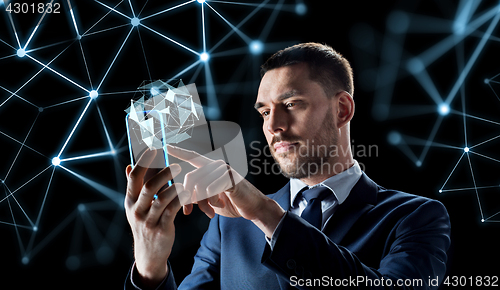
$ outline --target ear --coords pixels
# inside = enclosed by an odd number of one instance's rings
[[[350,122],[354,114],[355,106],[353,98],[349,93],[345,91],[341,91],[334,97],[337,101],[337,126],[339,129],[343,127]]]

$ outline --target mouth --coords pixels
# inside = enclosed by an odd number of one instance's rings
[[[284,153],[290,151],[290,150],[295,148],[298,144],[298,142],[288,142],[280,141],[282,142],[278,142],[273,145],[274,149],[277,154],[282,153]]]

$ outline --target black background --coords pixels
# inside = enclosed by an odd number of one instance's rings
[[[245,41],[234,33],[212,52],[209,63],[221,113],[220,119],[236,122],[242,127],[248,154],[256,154],[255,147],[264,148],[261,121],[253,109],[259,81],[259,65],[272,53],[291,44],[310,41],[329,44],[350,60],[354,69],[356,113],[351,123],[351,136],[355,146],[377,145],[377,154],[356,157],[370,177],[380,185],[440,200],[447,208],[452,222],[452,243],[448,275],[498,275],[497,222],[482,223],[477,197],[473,190],[438,193],[462,154],[461,150],[442,147],[431,147],[421,166],[417,166],[404,152],[388,142],[387,135],[395,130],[404,135],[426,140],[439,116],[436,111],[414,117],[402,110],[403,117],[378,120],[373,117],[377,68],[384,64],[383,40],[392,39],[387,31],[388,17],[395,11],[444,19],[452,23],[458,9],[455,1],[308,1],[306,15],[297,15],[294,10],[295,1],[284,1],[284,5],[271,24],[262,55],[251,55]],[[27,247],[32,234],[31,230],[0,223],[1,266],[2,289],[26,289],[33,287],[117,289],[121,287],[132,261],[132,239],[123,209],[91,187],[60,168],[51,168],[14,194],[29,216],[36,217],[46,192],[50,173],[55,170],[34,244],[36,251],[24,265],[18,239]],[[106,151],[107,142],[97,108],[101,111],[113,144],[120,153],[116,156],[69,162],[66,167],[119,193],[125,193],[124,167],[129,163],[123,111],[143,80],[168,79],[197,60],[197,56],[140,26],[140,37],[135,28],[99,90],[100,95],[89,107],[65,152],[68,157]],[[86,104],[86,99],[51,108],[45,108],[53,104],[86,96],[86,92],[46,69],[19,92],[20,96],[45,109],[40,114],[37,108],[17,98],[10,99],[0,109],[0,131],[22,142],[36,117],[36,122],[25,144],[43,153],[39,155],[23,147],[6,183],[10,191],[15,189],[50,165],[50,158],[56,156]],[[60,2],[62,14],[48,15],[30,44],[32,48],[62,42],[31,54],[45,64],[65,50],[50,66],[88,88],[89,82],[66,2]],[[487,42],[466,80],[463,90],[467,113],[497,122],[500,102],[483,80],[500,73],[497,40]],[[94,89],[98,85],[131,27],[130,21],[112,11],[90,32],[123,25],[113,30],[83,37],[82,43]],[[149,26],[199,52],[203,50],[199,3],[194,2],[173,12],[143,21]],[[189,217],[178,214],[176,238],[171,260],[178,282],[189,272],[200,239],[209,220],[197,210]],[[9,57],[17,51],[4,43],[0,43],[1,86],[14,92],[41,69],[41,65],[27,58]],[[392,112],[398,113],[399,108],[416,106],[436,107],[424,90],[404,69],[399,69],[392,97]],[[428,71],[441,95],[446,96],[461,71],[457,64],[459,49],[452,49],[429,67]],[[462,115],[450,114],[444,118],[435,138],[436,143],[464,147],[464,128]],[[450,28],[446,33],[431,33],[432,29],[407,34],[403,42],[405,59],[418,54],[450,35]],[[90,1],[72,1],[80,31],[87,30],[109,11],[101,5]],[[498,163],[472,156],[476,185],[498,185]],[[498,135],[498,125],[467,118],[469,144],[476,144]],[[231,29],[206,7],[207,51],[219,42]],[[251,39],[258,39],[272,15],[273,9],[263,8],[239,28]],[[288,181],[280,175],[249,174],[247,178],[266,194],[273,193]],[[210,3],[235,26],[256,7],[217,3]],[[1,163],[0,178],[4,179],[21,145],[2,134],[0,141],[5,157]],[[13,15],[22,44],[26,41],[41,15],[29,13]],[[464,157],[445,188],[472,188],[470,169]],[[497,187],[479,191],[486,218],[500,211]],[[207,83],[202,65],[196,76],[198,66],[177,78],[196,82],[203,105],[207,105]],[[11,206],[18,224],[27,224],[14,199],[10,198],[0,203],[0,220],[12,224]],[[141,15],[148,15],[183,2],[178,1],[132,1],[135,10],[145,7]],[[488,26],[489,21],[458,46],[468,60]],[[18,49],[7,13],[1,12],[0,39]],[[95,227],[86,227],[78,205],[101,203],[102,207],[95,207],[86,217]],[[480,152],[498,160],[498,142],[492,141],[482,147]],[[477,10],[478,15],[496,5],[496,1],[484,1]],[[459,94],[449,106],[454,110],[463,112]],[[129,4],[125,0],[116,9],[130,16]],[[424,146],[414,145],[409,147],[418,157]],[[78,257],[79,266],[72,269],[70,257]],[[1,89],[0,103],[12,95]],[[119,1],[102,1],[111,7]],[[255,163],[273,162],[270,157]],[[92,237],[101,237],[97,246]],[[498,28],[491,35],[500,37]]]

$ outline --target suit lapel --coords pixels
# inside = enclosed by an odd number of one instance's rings
[[[332,217],[325,226],[323,231],[334,243],[339,244],[354,224],[364,213],[372,208],[376,204],[377,196],[377,185],[363,173],[360,179],[356,184],[351,191],[348,197],[343,204],[339,205]]]

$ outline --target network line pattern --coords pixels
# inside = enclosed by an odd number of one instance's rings
[[[275,50],[293,42],[281,43],[267,42],[273,25],[282,13],[296,19],[307,12],[307,6],[301,1],[206,1],[202,0],[178,1],[105,1],[51,0],[46,3],[60,4],[60,13],[9,13],[4,10],[10,1],[1,1],[0,64],[4,76],[0,81],[0,142],[4,156],[1,163],[0,177],[3,193],[0,197],[0,228],[5,238],[9,232],[13,240],[2,238],[3,243],[11,241],[10,249],[17,246],[21,263],[26,265],[58,239],[65,239],[67,258],[63,263],[72,271],[98,263],[106,264],[112,261],[121,246],[129,252],[130,244],[121,244],[126,226],[123,205],[125,189],[124,164],[129,164],[123,111],[143,80],[182,80],[186,83],[197,83],[207,119],[219,119],[227,98],[217,92],[222,88],[228,96],[253,80],[248,80],[242,71],[249,69],[243,61],[233,72],[232,83],[217,86],[212,65],[217,61],[258,58],[262,53]],[[245,32],[252,24],[252,37]],[[87,241],[91,248],[86,248],[82,241]],[[177,23],[167,22],[175,18]]]
[[[374,57],[362,62],[367,64],[360,73],[361,83],[368,83],[366,88],[374,91],[374,104],[372,111],[373,118],[388,125],[390,129],[387,136],[388,143],[396,147],[418,168],[428,162],[436,172],[450,172],[443,176],[443,183],[436,188],[436,195],[469,193],[474,195],[477,203],[478,222],[500,222],[500,206],[497,198],[490,198],[500,193],[500,181],[495,176],[500,164],[498,145],[500,135],[498,113],[500,106],[499,87],[500,64],[490,49],[498,50],[499,36],[500,2],[490,7],[480,1],[462,0],[454,6],[435,3],[419,14],[422,9],[415,1],[403,2],[389,14],[386,20],[386,28],[383,34],[367,24],[360,24],[354,27],[350,33],[353,44],[363,56],[370,55]],[[441,155],[439,162],[429,156],[434,150]],[[445,164],[454,164],[450,169]],[[416,97],[410,92],[418,92]]]

